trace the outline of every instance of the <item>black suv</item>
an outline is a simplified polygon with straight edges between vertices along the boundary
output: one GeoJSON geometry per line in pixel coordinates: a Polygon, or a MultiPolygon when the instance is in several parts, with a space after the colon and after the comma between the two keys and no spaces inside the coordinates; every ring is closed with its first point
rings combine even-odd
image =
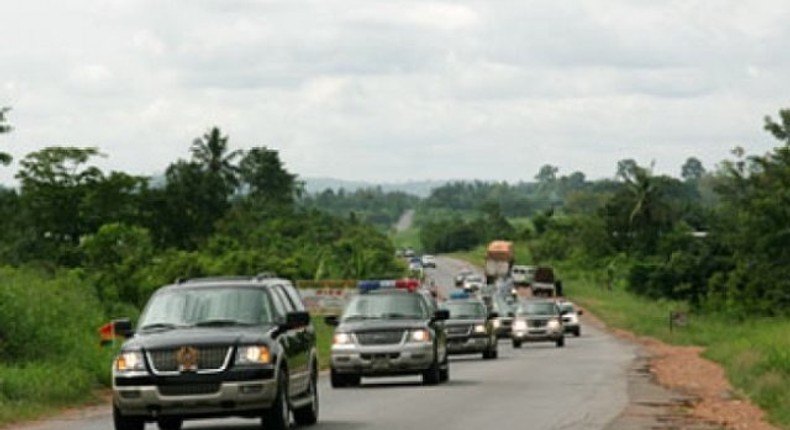
{"type": "Polygon", "coordinates": [[[130,332],[113,364],[113,416],[116,430],[142,430],[147,422],[155,421],[161,430],[179,430],[185,419],[237,416],[261,418],[265,429],[284,429],[289,427],[292,414],[297,424],[308,425],[316,422],[318,414],[318,392],[316,387],[318,371],[314,329],[298,292],[288,280],[264,275],[250,278],[209,278],[180,281],[161,288],[150,298],[141,315],[136,333],[130,332]]]}
{"type": "Polygon", "coordinates": [[[449,311],[437,309],[434,300],[426,290],[413,288],[411,284],[399,282],[395,288],[388,288],[389,281],[381,281],[382,288],[377,287],[379,281],[366,281],[360,284],[360,293],[351,300],[340,319],[336,316],[326,316],[327,324],[337,326],[331,351],[331,383],[334,388],[360,385],[361,377],[409,375],[422,375],[424,384],[431,385],[449,380],[449,367],[446,335],[443,322],[449,317],[449,311]]]}

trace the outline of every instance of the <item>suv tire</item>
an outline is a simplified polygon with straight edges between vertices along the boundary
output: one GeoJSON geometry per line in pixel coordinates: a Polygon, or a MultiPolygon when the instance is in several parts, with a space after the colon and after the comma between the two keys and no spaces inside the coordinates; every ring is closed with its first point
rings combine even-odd
{"type": "Polygon", "coordinates": [[[564,336],[558,338],[556,342],[556,347],[561,348],[562,346],[563,348],[565,343],[564,340],[564,336]]]}
{"type": "Polygon", "coordinates": [[[443,367],[440,368],[439,374],[440,378],[440,382],[445,382],[449,381],[450,366],[449,365],[449,358],[446,354],[444,362],[443,367]]]}
{"type": "Polygon", "coordinates": [[[574,336],[576,337],[580,337],[581,333],[581,329],[580,328],[576,328],[574,331],[574,336]]]}
{"type": "Polygon", "coordinates": [[[512,344],[513,348],[521,348],[522,344],[522,341],[517,339],[512,339],[512,344]]]}
{"type": "Polygon", "coordinates": [[[441,376],[438,362],[435,357],[434,360],[430,367],[427,370],[423,372],[422,376],[423,384],[426,385],[434,385],[438,384],[441,380],[441,376]]]}
{"type": "Polygon", "coordinates": [[[157,423],[160,430],[181,430],[183,423],[183,419],[176,417],[166,417],[158,419],[157,423]]]}
{"type": "Polygon", "coordinates": [[[145,425],[145,421],[141,418],[128,417],[124,417],[115,405],[113,408],[113,419],[115,430],[144,430],[145,425]]]}
{"type": "MultiPolygon", "coordinates": [[[[294,420],[296,424],[301,426],[312,425],[316,423],[318,419],[319,405],[319,398],[317,386],[317,378],[316,371],[313,370],[309,379],[307,394],[311,400],[309,404],[301,408],[295,409],[293,411],[294,420]]],[[[315,364],[312,368],[315,369],[315,364]]]]}
{"type": "Polygon", "coordinates": [[[287,430],[290,426],[290,406],[288,400],[288,375],[284,369],[280,369],[277,384],[278,387],[275,399],[270,408],[264,411],[261,420],[263,428],[267,430],[287,430]]]}

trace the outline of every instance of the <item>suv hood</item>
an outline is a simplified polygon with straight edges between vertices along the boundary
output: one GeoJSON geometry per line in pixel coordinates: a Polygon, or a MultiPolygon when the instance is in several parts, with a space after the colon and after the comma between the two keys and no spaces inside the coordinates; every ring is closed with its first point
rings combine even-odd
{"type": "Polygon", "coordinates": [[[480,324],[485,324],[487,320],[480,318],[476,318],[474,319],[450,319],[445,322],[445,327],[466,326],[480,324]]]}
{"type": "Polygon", "coordinates": [[[178,328],[167,330],[160,330],[136,333],[135,336],[125,342],[124,349],[162,349],[186,345],[194,346],[209,345],[229,345],[264,342],[266,338],[270,339],[270,333],[277,327],[273,325],[265,325],[250,327],[206,327],[178,328]]]}

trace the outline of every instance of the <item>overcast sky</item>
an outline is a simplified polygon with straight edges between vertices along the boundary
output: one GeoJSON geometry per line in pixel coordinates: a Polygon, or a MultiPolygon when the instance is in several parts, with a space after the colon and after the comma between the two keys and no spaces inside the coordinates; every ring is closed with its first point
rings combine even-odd
{"type": "MultiPolygon", "coordinates": [[[[191,141],[216,124],[229,136],[233,149],[264,145],[279,150],[287,169],[301,176],[380,181],[474,178],[515,181],[532,179],[542,164],[556,164],[564,175],[579,169],[591,178],[613,177],[618,159],[633,158],[645,166],[655,159],[657,172],[677,175],[686,157],[697,156],[710,170],[738,144],[749,153],[765,153],[778,143],[762,130],[763,117],[790,105],[790,3],[786,0],[655,1],[651,0],[510,1],[242,0],[22,0],[3,2],[0,15],[0,105],[13,107],[7,118],[16,130],[0,137],[0,149],[19,158],[32,151],[52,145],[97,146],[108,156],[99,163],[103,168],[148,175],[159,173],[178,158],[187,158],[191,141]]],[[[0,169],[0,181],[10,183],[17,165],[0,169]]]]}

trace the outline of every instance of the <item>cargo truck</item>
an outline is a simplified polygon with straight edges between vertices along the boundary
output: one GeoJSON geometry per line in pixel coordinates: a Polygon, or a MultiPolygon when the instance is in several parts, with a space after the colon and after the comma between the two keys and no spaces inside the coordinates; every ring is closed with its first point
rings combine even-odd
{"type": "Polygon", "coordinates": [[[513,244],[509,241],[497,240],[491,242],[488,246],[484,265],[487,285],[495,282],[497,278],[504,278],[509,276],[515,260],[513,249],[513,244]]]}

